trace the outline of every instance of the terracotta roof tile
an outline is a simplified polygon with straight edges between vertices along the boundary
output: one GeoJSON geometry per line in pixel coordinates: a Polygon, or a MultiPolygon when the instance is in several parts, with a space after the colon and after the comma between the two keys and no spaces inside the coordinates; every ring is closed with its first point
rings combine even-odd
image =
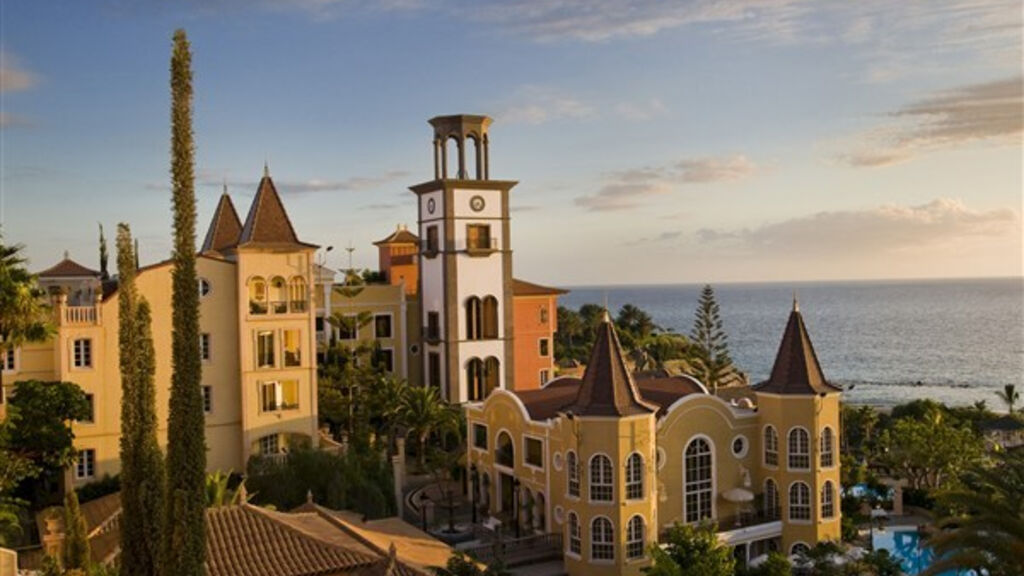
{"type": "Polygon", "coordinates": [[[596,340],[581,383],[576,401],[566,410],[580,416],[628,416],[656,412],[656,407],[644,401],[641,397],[624,358],[614,326],[606,312],[604,320],[598,328],[596,340]]]}
{"type": "MultiPolygon", "coordinates": [[[[543,388],[539,389],[513,392],[523,403],[532,420],[542,421],[555,417],[560,412],[567,412],[577,398],[582,379],[564,377],[553,380],[543,388]]],[[[679,399],[691,394],[707,394],[706,390],[695,380],[688,376],[667,376],[669,377],[636,378],[636,386],[643,401],[657,409],[657,416],[662,417],[670,406],[679,399]]]]}
{"type": "Polygon", "coordinates": [[[567,290],[544,286],[513,278],[512,283],[512,290],[513,296],[557,295],[566,294],[570,291],[567,290]]]}
{"type": "Polygon", "coordinates": [[[384,239],[375,242],[372,244],[379,246],[397,244],[414,244],[418,245],[420,240],[418,236],[403,226],[399,226],[394,232],[384,239]]]}
{"type": "Polygon", "coordinates": [[[839,392],[840,388],[828,383],[822,371],[796,301],[794,301],[793,309],[789,317],[770,377],[765,381],[753,386],[754,391],[766,393],[792,395],[812,395],[839,392]]]}
{"type": "Polygon", "coordinates": [[[80,264],[65,256],[65,258],[55,265],[37,274],[38,277],[43,278],[74,277],[94,277],[99,278],[100,272],[88,268],[80,264]]]}
{"type": "Polygon", "coordinates": [[[286,247],[295,246],[316,247],[299,241],[285,209],[272,180],[269,175],[264,175],[260,182],[258,189],[245,222],[238,242],[239,246],[277,246],[286,247]]]}
{"type": "Polygon", "coordinates": [[[214,251],[219,252],[238,244],[242,231],[242,224],[231,200],[226,192],[221,195],[201,249],[202,253],[214,251]]]}

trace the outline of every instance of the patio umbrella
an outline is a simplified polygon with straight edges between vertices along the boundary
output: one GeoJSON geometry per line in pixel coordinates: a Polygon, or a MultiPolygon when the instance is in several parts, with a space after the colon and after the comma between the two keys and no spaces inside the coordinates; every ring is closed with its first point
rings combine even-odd
{"type": "Polygon", "coordinates": [[[739,503],[746,503],[754,501],[754,494],[748,489],[736,487],[722,493],[722,498],[730,502],[739,503]]]}

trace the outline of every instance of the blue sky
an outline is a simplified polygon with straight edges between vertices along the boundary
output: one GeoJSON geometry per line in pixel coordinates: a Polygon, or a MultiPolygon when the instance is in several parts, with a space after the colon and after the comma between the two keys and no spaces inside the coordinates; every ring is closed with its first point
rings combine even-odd
{"type": "Polygon", "coordinates": [[[84,264],[96,266],[96,226],[128,221],[141,239],[144,262],[164,258],[170,251],[168,168],[168,63],[172,31],[186,27],[194,49],[200,233],[204,230],[225,180],[243,218],[266,159],[302,240],[336,247],[330,263],[343,266],[344,245],[354,244],[356,265],[373,267],[376,255],[370,243],[416,217],[409,186],[432,177],[429,117],[464,112],[490,114],[492,177],[520,180],[512,195],[515,274],[540,282],[580,284],[1022,275],[1022,149],[1021,9],[1017,0],[956,0],[821,2],[799,0],[713,1],[542,0],[502,2],[450,0],[62,1],[3,0],[0,15],[3,227],[5,240],[24,243],[35,269],[51,265],[66,250],[84,264]]]}

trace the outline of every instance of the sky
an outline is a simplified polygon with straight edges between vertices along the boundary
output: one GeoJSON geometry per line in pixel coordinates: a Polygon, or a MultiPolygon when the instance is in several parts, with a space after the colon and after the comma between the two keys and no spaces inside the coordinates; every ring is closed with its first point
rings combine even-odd
{"type": "Polygon", "coordinates": [[[346,267],[350,245],[355,266],[376,268],[375,241],[417,218],[411,186],[433,178],[430,117],[463,112],[490,115],[491,178],[520,181],[511,192],[514,275],[541,283],[568,285],[1022,276],[1022,251],[1022,11],[1019,0],[863,0],[852,2],[801,0],[508,0],[140,0],[0,0],[0,213],[4,242],[22,243],[34,271],[55,264],[66,250],[82,264],[98,267],[97,228],[127,221],[140,239],[143,263],[167,258],[171,248],[169,169],[169,59],[173,30],[185,27],[193,47],[199,241],[225,183],[243,219],[266,161],[301,240],[336,248],[327,255],[329,266],[346,267]]]}

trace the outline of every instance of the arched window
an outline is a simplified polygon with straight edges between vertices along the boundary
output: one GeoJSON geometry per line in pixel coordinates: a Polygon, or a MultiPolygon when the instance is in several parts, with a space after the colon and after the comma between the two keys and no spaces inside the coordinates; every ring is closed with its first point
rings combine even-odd
{"type": "Polygon", "coordinates": [[[580,493],[580,471],[576,453],[573,451],[568,451],[566,457],[567,479],[567,491],[569,496],[579,497],[580,493]]]}
{"type": "Polygon", "coordinates": [[[482,330],[481,301],[477,296],[473,296],[466,300],[466,338],[469,340],[479,340],[482,335],[482,330]]]}
{"type": "Polygon", "coordinates": [[[483,321],[483,339],[495,339],[499,337],[498,330],[498,300],[493,296],[488,296],[483,299],[482,305],[483,321]]]}
{"type": "Polygon", "coordinates": [[[696,438],[689,443],[685,451],[684,462],[684,499],[685,521],[690,523],[713,517],[712,505],[713,501],[713,457],[709,443],[704,438],[696,438]]]}
{"type": "Polygon", "coordinates": [[[829,468],[834,466],[834,438],[832,430],[830,427],[825,427],[822,432],[820,451],[820,466],[824,468],[829,468]]]}
{"type": "Polygon", "coordinates": [[[774,480],[770,478],[765,481],[765,486],[763,502],[765,519],[776,520],[780,517],[778,488],[774,480]]]}
{"type": "Polygon", "coordinates": [[[834,495],[834,484],[830,481],[826,481],[822,487],[821,496],[821,510],[822,518],[827,519],[834,518],[835,514],[834,495]]]}
{"type": "Polygon", "coordinates": [[[514,467],[514,447],[511,438],[507,432],[501,432],[498,436],[496,442],[496,458],[497,464],[511,468],[514,467]]]}
{"type": "Polygon", "coordinates": [[[499,387],[500,379],[500,363],[498,359],[494,357],[488,357],[485,362],[484,369],[484,398],[493,390],[499,387]]]}
{"type": "Polygon", "coordinates": [[[267,311],[267,286],[265,280],[261,277],[253,277],[249,279],[248,286],[250,305],[250,314],[265,314],[267,311]]]}
{"type": "Polygon", "coordinates": [[[778,466],[778,434],[774,426],[769,425],[764,430],[764,464],[767,466],[778,466]]]}
{"type": "Polygon", "coordinates": [[[627,526],[626,555],[628,559],[635,559],[644,557],[645,545],[645,536],[644,534],[645,528],[643,516],[635,515],[629,521],[627,526]]]}
{"type": "Polygon", "coordinates": [[[802,428],[794,428],[790,430],[788,437],[788,465],[790,469],[805,470],[810,469],[810,445],[808,432],[802,428]]]}
{"type": "Polygon", "coordinates": [[[627,459],[626,472],[626,499],[642,499],[644,496],[643,478],[644,474],[644,464],[642,456],[638,453],[634,453],[627,459]]]}
{"type": "Polygon", "coordinates": [[[270,303],[271,311],[276,314],[281,313],[287,313],[288,307],[288,289],[286,281],[283,277],[278,276],[273,278],[270,283],[270,303]]]}
{"type": "Polygon", "coordinates": [[[807,554],[810,550],[809,546],[802,542],[795,542],[791,547],[791,555],[799,556],[807,554]]]}
{"type": "Polygon", "coordinates": [[[468,401],[476,401],[485,399],[484,388],[484,363],[478,358],[471,358],[466,365],[466,375],[467,395],[468,401]]]}
{"type": "Polygon", "coordinates": [[[307,302],[308,298],[306,281],[303,277],[297,276],[291,278],[289,284],[289,303],[291,312],[296,313],[303,313],[307,311],[307,302]]]}
{"type": "Polygon", "coordinates": [[[614,560],[614,529],[611,521],[604,517],[597,517],[592,521],[591,532],[591,540],[592,544],[591,555],[591,560],[614,560]]]}
{"type": "Polygon", "coordinates": [[[789,519],[807,521],[811,519],[811,509],[810,490],[807,484],[803,482],[795,482],[790,486],[789,493],[789,519]]]}
{"type": "Polygon", "coordinates": [[[568,518],[568,547],[569,553],[579,556],[581,553],[581,531],[578,517],[574,512],[570,512],[568,518]]]}
{"type": "Polygon", "coordinates": [[[613,488],[613,468],[610,459],[606,456],[599,454],[593,456],[590,461],[589,472],[589,492],[591,501],[596,501],[609,502],[613,500],[614,489],[613,488]]]}

